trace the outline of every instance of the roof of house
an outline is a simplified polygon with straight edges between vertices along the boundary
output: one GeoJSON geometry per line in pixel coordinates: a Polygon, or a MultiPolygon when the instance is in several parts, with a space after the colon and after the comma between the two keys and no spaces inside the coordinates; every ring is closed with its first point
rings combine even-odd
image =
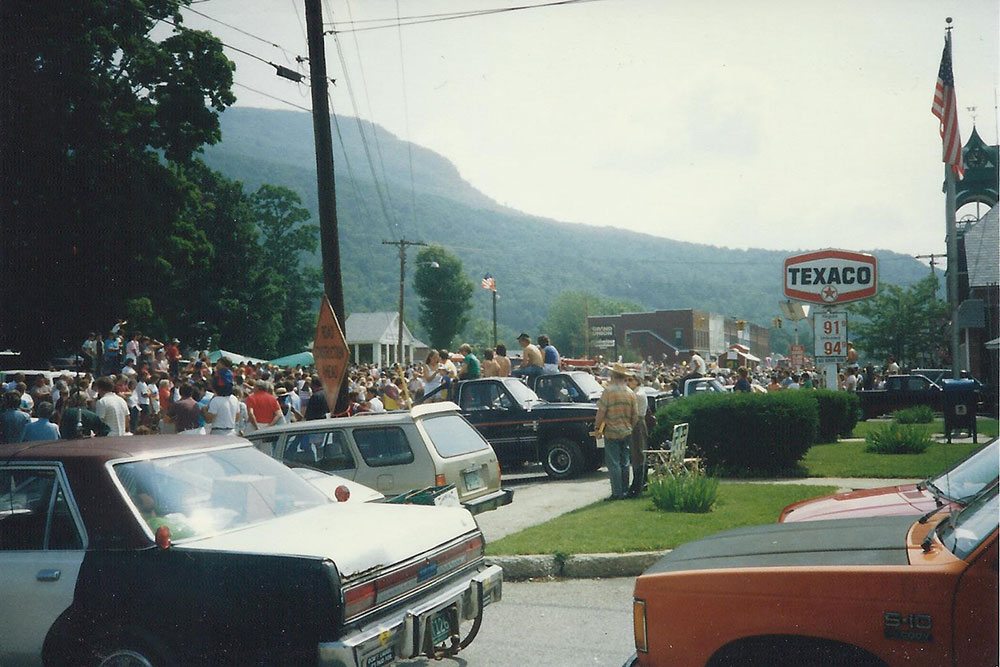
{"type": "MultiPolygon", "coordinates": [[[[348,344],[369,343],[396,344],[398,340],[398,314],[394,312],[376,312],[372,313],[352,313],[347,317],[345,336],[348,344]]],[[[414,345],[415,339],[404,322],[403,327],[403,341],[405,345],[414,345]]]]}
{"type": "Polygon", "coordinates": [[[997,260],[1000,255],[1000,226],[998,222],[1000,206],[995,206],[977,222],[967,227],[964,236],[969,282],[969,287],[983,287],[1000,283],[1000,264],[997,260]]]}

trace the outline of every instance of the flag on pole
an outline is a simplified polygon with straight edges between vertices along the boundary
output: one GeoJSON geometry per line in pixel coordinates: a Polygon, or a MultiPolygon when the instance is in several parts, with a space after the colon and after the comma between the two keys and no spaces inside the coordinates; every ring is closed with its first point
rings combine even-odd
{"type": "Polygon", "coordinates": [[[940,133],[943,144],[943,162],[949,164],[957,179],[962,179],[964,175],[964,164],[962,154],[962,145],[958,125],[957,106],[952,65],[950,33],[945,37],[945,44],[940,65],[933,101],[932,112],[940,121],[940,133]]]}
{"type": "Polygon", "coordinates": [[[494,277],[488,272],[484,277],[481,282],[482,288],[496,292],[496,285],[494,277]]]}

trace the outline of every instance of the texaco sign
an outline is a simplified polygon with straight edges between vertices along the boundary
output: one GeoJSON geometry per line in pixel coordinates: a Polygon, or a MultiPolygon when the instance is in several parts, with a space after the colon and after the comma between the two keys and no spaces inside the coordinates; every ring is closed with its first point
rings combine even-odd
{"type": "Polygon", "coordinates": [[[825,305],[839,304],[864,299],[875,295],[877,291],[877,259],[869,254],[833,249],[802,254],[786,258],[784,265],[784,295],[790,299],[825,305]]]}

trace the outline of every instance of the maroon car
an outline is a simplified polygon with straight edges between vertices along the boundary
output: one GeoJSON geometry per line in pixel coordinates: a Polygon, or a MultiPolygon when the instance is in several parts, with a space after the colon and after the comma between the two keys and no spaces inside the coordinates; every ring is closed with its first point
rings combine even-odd
{"type": "Polygon", "coordinates": [[[783,508],[778,522],[796,522],[817,520],[899,515],[920,515],[938,508],[959,508],[965,506],[982,490],[997,480],[1000,467],[998,456],[998,440],[995,438],[953,467],[920,483],[854,491],[830,495],[798,502],[783,508]]]}

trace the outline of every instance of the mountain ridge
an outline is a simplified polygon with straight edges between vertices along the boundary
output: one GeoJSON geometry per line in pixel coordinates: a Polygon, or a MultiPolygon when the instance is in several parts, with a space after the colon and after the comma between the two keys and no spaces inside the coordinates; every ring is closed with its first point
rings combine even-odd
{"type": "MultiPolygon", "coordinates": [[[[497,321],[514,330],[538,331],[553,297],[565,289],[587,290],[610,298],[631,300],[649,309],[700,308],[769,326],[782,296],[781,267],[785,257],[803,251],[731,248],[676,240],[614,227],[550,219],[502,206],[467,182],[449,159],[427,148],[406,142],[371,122],[340,116],[334,126],[338,213],[347,311],[395,310],[398,298],[398,255],[380,240],[406,238],[443,245],[462,260],[467,274],[476,281],[487,272],[494,274],[502,298],[497,321]],[[370,168],[366,151],[375,167],[370,168]]],[[[316,186],[311,117],[308,113],[234,107],[221,115],[223,142],[205,149],[203,158],[209,166],[242,183],[251,191],[266,181],[293,189],[316,216],[316,186]]],[[[883,249],[864,250],[879,257],[880,281],[906,285],[927,276],[927,267],[911,257],[883,249]]],[[[489,298],[474,298],[473,318],[491,319],[489,298]]],[[[407,320],[416,323],[418,301],[407,280],[407,320]]]]}

